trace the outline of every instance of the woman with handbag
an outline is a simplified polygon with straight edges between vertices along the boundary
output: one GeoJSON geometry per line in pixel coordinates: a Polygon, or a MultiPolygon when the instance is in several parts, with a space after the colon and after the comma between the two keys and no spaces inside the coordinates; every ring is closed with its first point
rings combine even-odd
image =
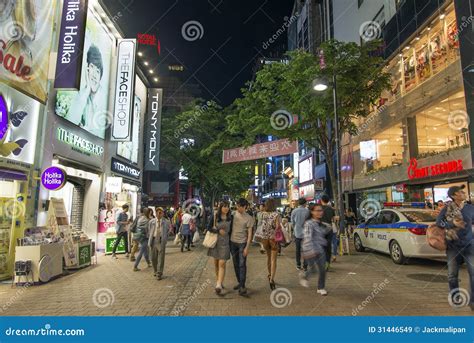
{"type": "MultiPolygon", "coordinates": [[[[230,236],[232,217],[230,209],[230,205],[228,201],[221,201],[211,226],[207,230],[212,234],[217,235],[214,247],[210,247],[207,255],[214,258],[215,271],[216,275],[216,284],[215,291],[219,296],[222,292],[225,273],[226,261],[230,259],[230,236]]],[[[206,242],[207,236],[205,240],[206,242]]]]}
{"type": "Polygon", "coordinates": [[[273,199],[268,199],[265,203],[263,212],[261,212],[261,226],[259,226],[255,235],[256,240],[261,243],[267,255],[267,265],[269,284],[272,291],[276,288],[274,279],[277,265],[277,258],[279,242],[284,238],[281,228],[281,221],[280,216],[276,210],[275,204],[273,199]]]}

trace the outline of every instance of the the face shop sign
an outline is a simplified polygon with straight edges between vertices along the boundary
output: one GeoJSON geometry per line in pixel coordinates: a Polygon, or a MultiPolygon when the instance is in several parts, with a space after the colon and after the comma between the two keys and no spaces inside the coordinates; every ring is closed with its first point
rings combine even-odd
{"type": "Polygon", "coordinates": [[[141,170],[138,169],[126,163],[120,161],[114,158],[112,158],[111,163],[111,170],[116,173],[124,175],[135,179],[139,179],[140,178],[141,170]]]}

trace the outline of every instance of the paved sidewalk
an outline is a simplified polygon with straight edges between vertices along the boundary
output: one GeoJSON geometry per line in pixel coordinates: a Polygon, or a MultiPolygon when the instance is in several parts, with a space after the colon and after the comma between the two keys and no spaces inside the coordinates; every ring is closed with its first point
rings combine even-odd
{"type": "MultiPolygon", "coordinates": [[[[341,256],[332,266],[327,278],[328,296],[324,297],[316,294],[317,277],[311,280],[312,288],[304,288],[299,285],[294,259],[294,246],[282,250],[284,255],[279,257],[276,279],[277,289],[273,294],[268,285],[265,256],[259,253],[258,247],[252,247],[248,261],[248,297],[241,297],[231,288],[236,284],[232,261],[227,264],[224,295],[219,296],[214,293],[215,282],[213,261],[206,256],[206,250],[201,247],[182,253],[170,242],[167,249],[165,271],[165,277],[161,282],[152,278],[152,268],[147,268],[144,260],[140,272],[132,272],[133,264],[122,255],[116,260],[108,256],[99,256],[98,265],[87,268],[38,286],[12,288],[9,284],[0,284],[0,315],[44,316],[49,315],[101,315],[122,316],[184,315],[188,316],[249,315],[344,315],[394,315],[473,315],[469,308],[452,309],[447,302],[448,289],[445,263],[419,260],[409,265],[395,265],[388,256],[375,253],[358,253],[348,256],[341,256]]],[[[461,287],[468,288],[467,271],[463,268],[461,274],[461,287]]]]}

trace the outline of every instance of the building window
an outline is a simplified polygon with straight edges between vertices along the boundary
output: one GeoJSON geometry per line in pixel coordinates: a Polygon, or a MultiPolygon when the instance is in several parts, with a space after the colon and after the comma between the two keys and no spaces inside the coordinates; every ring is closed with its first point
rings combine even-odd
{"type": "Polygon", "coordinates": [[[374,171],[378,169],[402,164],[404,152],[403,138],[403,129],[400,123],[387,129],[374,136],[371,140],[365,141],[361,141],[358,148],[360,152],[360,159],[363,164],[361,171],[366,173],[374,171]]]}
{"type": "Polygon", "coordinates": [[[468,120],[466,111],[464,93],[461,91],[416,114],[416,121],[418,141],[418,157],[424,157],[449,150],[466,147],[469,145],[468,120]]]}

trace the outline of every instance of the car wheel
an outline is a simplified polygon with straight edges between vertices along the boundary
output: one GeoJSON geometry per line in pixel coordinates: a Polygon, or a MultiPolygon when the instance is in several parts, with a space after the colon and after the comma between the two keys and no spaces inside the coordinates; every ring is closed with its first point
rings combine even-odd
{"type": "Polygon", "coordinates": [[[354,242],[355,250],[358,252],[364,252],[365,250],[365,249],[360,238],[358,234],[355,234],[354,237],[354,242]]]}
{"type": "Polygon", "coordinates": [[[396,240],[395,240],[390,243],[390,255],[392,259],[393,262],[397,264],[404,264],[406,261],[406,259],[401,248],[399,244],[396,240]]]}

